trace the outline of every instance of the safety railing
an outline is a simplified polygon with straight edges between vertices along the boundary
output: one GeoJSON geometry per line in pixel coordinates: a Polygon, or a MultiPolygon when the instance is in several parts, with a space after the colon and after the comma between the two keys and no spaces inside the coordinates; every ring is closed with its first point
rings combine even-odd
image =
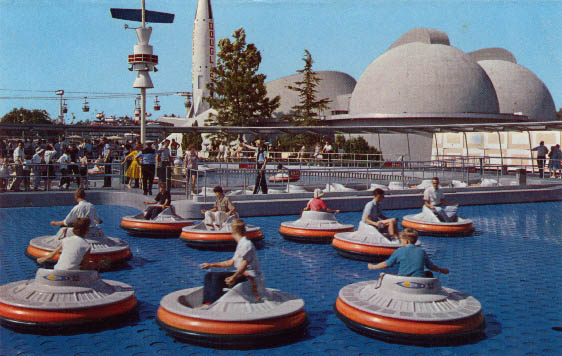
{"type": "MultiPolygon", "coordinates": [[[[268,169],[264,171],[269,192],[290,192],[296,188],[293,184],[322,188],[326,187],[328,192],[335,183],[353,187],[361,185],[363,189],[371,183],[403,182],[405,186],[436,177],[449,180],[459,180],[470,183],[485,177],[498,179],[503,176],[517,174],[521,174],[521,170],[527,171],[532,170],[532,165],[526,165],[524,159],[516,164],[508,165],[495,163],[493,157],[473,157],[451,156],[439,160],[427,161],[408,161],[404,160],[388,161],[376,168],[309,167],[304,167],[293,165],[275,169],[268,169]]],[[[206,169],[193,170],[189,173],[195,177],[186,182],[186,171],[183,167],[169,168],[175,172],[170,174],[174,183],[185,188],[186,198],[191,199],[194,195],[201,196],[206,201],[208,196],[213,196],[212,189],[217,185],[241,195],[252,194],[256,185],[260,185],[258,172],[255,168],[255,162],[249,161],[243,161],[233,166],[230,162],[208,163],[206,169]]],[[[270,167],[276,164],[271,162],[270,167]]]]}
{"type": "MultiPolygon", "coordinates": [[[[326,167],[339,167],[374,168],[384,163],[381,154],[339,153],[321,153],[315,154],[314,152],[272,151],[268,151],[268,160],[279,164],[292,165],[297,165],[303,167],[311,166],[326,167]]],[[[200,152],[200,156],[209,162],[238,163],[243,163],[251,160],[255,155],[255,151],[243,150],[225,154],[224,152],[212,151],[204,151],[200,152]]],[[[400,159],[404,155],[385,155],[385,159],[396,160],[400,159]]]]}
{"type": "Polygon", "coordinates": [[[58,187],[62,189],[69,189],[72,184],[78,187],[89,188],[108,187],[114,185],[116,180],[118,182],[115,188],[121,189],[123,184],[124,173],[122,168],[118,162],[106,163],[100,163],[90,162],[87,164],[71,162],[67,164],[51,163],[52,164],[43,163],[39,164],[35,163],[3,163],[0,172],[0,191],[22,191],[52,190],[53,186],[58,180],[58,187]],[[109,167],[107,174],[105,167],[109,167]]]}
{"type": "MultiPolygon", "coordinates": [[[[278,164],[273,159],[269,160],[268,169],[264,171],[267,185],[274,191],[290,192],[295,188],[294,184],[318,187],[326,186],[329,191],[332,184],[337,183],[351,186],[382,182],[398,181],[407,184],[434,177],[470,182],[485,176],[500,178],[507,175],[519,174],[523,171],[530,173],[536,172],[534,163],[530,158],[514,157],[503,157],[503,165],[496,157],[460,156],[442,156],[437,160],[425,161],[399,160],[377,161],[368,166],[357,164],[347,167],[335,165],[329,166],[313,166],[293,164],[283,165],[279,168],[273,168],[278,164]]],[[[58,164],[4,164],[0,173],[0,190],[8,189],[19,190],[22,186],[27,189],[44,187],[49,188],[56,181],[63,187],[76,183],[76,186],[97,187],[111,186],[120,190],[126,182],[125,174],[127,166],[115,160],[112,164],[89,162],[87,166],[80,163],[58,164]],[[110,167],[106,174],[105,166],[110,167]]],[[[166,180],[169,187],[176,190],[184,191],[187,199],[195,195],[212,196],[212,187],[219,185],[231,190],[239,190],[238,194],[252,194],[258,178],[255,161],[245,160],[237,163],[227,162],[207,163],[205,168],[187,171],[183,166],[169,166],[165,171],[166,180]]],[[[549,158],[540,163],[546,176],[551,176],[555,173],[549,169],[549,158]]],[[[160,170],[155,166],[155,174],[160,170]]]]}

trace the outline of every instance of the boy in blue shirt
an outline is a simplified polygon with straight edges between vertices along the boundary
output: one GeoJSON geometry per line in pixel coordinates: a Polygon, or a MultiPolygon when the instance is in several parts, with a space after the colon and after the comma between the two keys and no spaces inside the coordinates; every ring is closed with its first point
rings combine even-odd
{"type": "Polygon", "coordinates": [[[449,274],[449,270],[445,268],[440,268],[433,264],[422,248],[415,245],[417,241],[418,235],[417,231],[406,227],[400,234],[401,247],[396,250],[387,260],[376,264],[368,263],[368,268],[371,270],[381,269],[393,266],[394,264],[398,263],[400,264],[398,274],[399,276],[418,277],[428,277],[424,272],[424,266],[433,271],[445,274],[449,274]]]}

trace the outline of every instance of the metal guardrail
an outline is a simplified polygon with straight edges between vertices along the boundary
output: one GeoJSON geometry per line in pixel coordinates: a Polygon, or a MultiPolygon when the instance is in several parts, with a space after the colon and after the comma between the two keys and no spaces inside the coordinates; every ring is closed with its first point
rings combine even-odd
{"type": "MultiPolygon", "coordinates": [[[[301,167],[295,166],[264,170],[268,186],[274,189],[281,189],[286,192],[290,192],[292,188],[291,183],[296,183],[310,187],[326,187],[329,192],[332,183],[340,183],[352,186],[365,185],[369,186],[371,183],[396,181],[410,184],[435,177],[452,180],[457,179],[468,183],[486,176],[490,178],[495,176],[498,181],[500,177],[513,173],[522,174],[521,169],[527,171],[533,167],[519,165],[509,166],[487,163],[485,159],[478,158],[477,160],[406,161],[387,162],[378,168],[360,168],[352,169],[337,167],[301,167]]],[[[191,182],[185,180],[186,172],[183,167],[169,168],[175,172],[168,175],[172,177],[172,184],[184,185],[186,199],[192,199],[194,191],[206,201],[208,196],[212,196],[212,187],[219,185],[228,190],[241,190],[240,194],[252,194],[249,188],[254,187],[257,174],[255,162],[238,163],[238,168],[232,168],[232,163],[217,162],[213,168],[194,170],[192,174],[196,175],[195,186],[191,186],[191,182]]]]}
{"type": "MultiPolygon", "coordinates": [[[[349,167],[336,165],[329,166],[292,164],[278,169],[266,169],[265,174],[268,186],[290,192],[292,180],[311,186],[322,186],[334,183],[351,184],[366,184],[384,181],[400,181],[407,183],[435,177],[457,179],[469,182],[471,178],[493,175],[498,179],[503,176],[523,171],[534,173],[536,168],[530,158],[512,157],[503,157],[504,162],[516,162],[508,165],[496,163],[496,157],[441,156],[439,160],[425,161],[409,161],[405,160],[385,161],[376,161],[367,166],[362,166],[363,162],[353,164],[349,167]],[[276,181],[268,181],[276,175],[281,178],[276,181]],[[298,171],[298,180],[294,177],[298,171]]],[[[254,161],[237,161],[238,168],[232,168],[232,162],[211,163],[212,169],[201,169],[192,171],[196,178],[194,186],[186,179],[187,173],[184,167],[169,166],[165,173],[169,187],[185,189],[185,197],[190,199],[194,191],[198,193],[202,190],[205,200],[211,188],[217,185],[242,190],[242,194],[246,194],[249,187],[254,186],[257,173],[254,161]]],[[[118,161],[109,164],[89,162],[85,174],[79,170],[85,168],[79,163],[69,164],[69,170],[55,172],[54,180],[65,179],[65,182],[75,182],[79,179],[81,185],[88,187],[104,178],[109,177],[113,183],[120,182],[114,187],[120,189],[125,183],[125,166],[118,161]],[[111,165],[111,173],[106,175],[102,167],[111,165]],[[92,168],[96,165],[101,168],[92,173],[92,168]]],[[[13,173],[0,175],[0,189],[7,187],[9,183],[16,184],[16,189],[23,183],[24,187],[39,187],[42,183],[47,184],[47,166],[58,168],[59,164],[29,164],[30,170],[24,170],[22,165],[11,163],[13,173]],[[39,184],[35,183],[39,178],[39,184]]],[[[269,165],[274,166],[280,162],[270,157],[269,165]]],[[[544,164],[547,171],[548,160],[544,164]]]]}
{"type": "Polygon", "coordinates": [[[80,163],[71,162],[67,164],[67,168],[60,168],[60,163],[44,164],[24,164],[10,163],[4,165],[2,173],[0,173],[0,191],[5,190],[9,190],[20,191],[22,183],[26,191],[31,190],[32,185],[34,190],[39,190],[43,181],[43,190],[51,190],[51,186],[55,181],[59,181],[59,186],[76,182],[76,186],[89,187],[97,187],[97,180],[110,177],[112,183],[117,177],[119,182],[118,188],[122,188],[124,173],[119,162],[105,163],[100,163],[90,162],[85,166],[80,163]],[[105,174],[105,166],[111,166],[110,174],[105,174]],[[98,169],[95,167],[103,167],[98,169]]]}

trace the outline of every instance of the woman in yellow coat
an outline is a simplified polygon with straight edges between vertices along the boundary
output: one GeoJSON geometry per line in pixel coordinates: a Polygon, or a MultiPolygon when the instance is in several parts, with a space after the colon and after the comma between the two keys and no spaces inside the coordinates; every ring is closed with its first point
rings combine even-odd
{"type": "Polygon", "coordinates": [[[142,176],[141,171],[141,167],[138,161],[136,156],[142,149],[142,145],[137,144],[134,150],[129,153],[124,159],[123,164],[124,164],[128,161],[132,161],[129,167],[125,173],[125,176],[129,178],[128,184],[128,188],[131,189],[131,184],[134,179],[135,184],[134,188],[139,188],[139,181],[142,176]]]}

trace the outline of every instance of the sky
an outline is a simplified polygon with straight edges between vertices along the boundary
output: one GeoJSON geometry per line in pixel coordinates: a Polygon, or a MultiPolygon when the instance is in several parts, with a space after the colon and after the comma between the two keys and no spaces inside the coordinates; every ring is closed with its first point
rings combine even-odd
{"type": "MultiPolygon", "coordinates": [[[[224,0],[212,0],[216,38],[230,37],[235,29],[245,28],[248,43],[255,43],[262,55],[260,72],[266,74],[268,81],[291,75],[303,67],[302,57],[306,48],[311,52],[315,70],[332,70],[344,72],[358,80],[365,69],[405,32],[418,27],[436,28],[446,32],[452,45],[466,52],[492,47],[502,47],[513,53],[518,63],[535,73],[551,91],[557,111],[562,104],[562,0],[509,1],[505,0],[224,0]]],[[[141,0],[0,0],[0,117],[15,108],[44,109],[54,118],[58,115],[59,105],[55,91],[62,88],[69,98],[67,122],[73,112],[77,120],[93,120],[95,113],[103,111],[106,115],[134,115],[134,96],[139,90],[132,87],[136,74],[127,70],[127,58],[137,41],[134,31],[124,29],[125,22],[134,28],[138,23],[112,19],[108,10],[113,7],[140,8],[141,0]],[[116,93],[131,94],[120,98],[93,98],[101,93],[116,93]],[[83,97],[88,95],[91,111],[87,114],[81,111],[83,97]]],[[[150,73],[156,88],[147,90],[147,94],[191,91],[191,47],[193,24],[197,0],[146,0],[147,9],[175,13],[174,24],[154,24],[150,43],[159,57],[158,73],[150,73]]],[[[177,95],[159,96],[162,111],[154,113],[153,117],[165,114],[185,115],[184,99],[177,95]]],[[[152,95],[148,100],[147,111],[151,112],[154,99],[152,95]]]]}

